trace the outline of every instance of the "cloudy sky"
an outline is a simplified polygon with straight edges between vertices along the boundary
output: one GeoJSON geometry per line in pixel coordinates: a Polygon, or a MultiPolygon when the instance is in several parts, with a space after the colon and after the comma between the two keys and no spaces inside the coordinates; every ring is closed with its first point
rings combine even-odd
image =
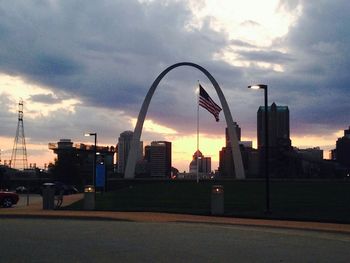
{"type": "MultiPolygon", "coordinates": [[[[349,0],[320,0],[316,1],[298,0],[244,0],[72,0],[68,1],[50,0],[2,0],[0,4],[0,144],[2,161],[10,159],[17,123],[17,105],[20,98],[24,99],[24,122],[29,162],[40,166],[53,160],[54,156],[48,149],[47,142],[56,142],[61,138],[69,138],[76,142],[91,143],[91,138],[82,136],[86,132],[98,132],[98,142],[105,145],[115,145],[121,131],[133,130],[142,102],[152,82],[167,67],[178,62],[187,61],[196,63],[206,68],[216,79],[224,92],[234,119],[241,126],[243,139],[256,142],[256,114],[258,106],[263,104],[263,93],[246,89],[247,85],[255,83],[269,84],[269,102],[288,106],[290,110],[292,144],[301,148],[318,146],[327,151],[335,146],[335,141],[349,125],[350,65],[350,27],[348,22],[349,0]]],[[[170,72],[160,83],[150,105],[142,137],[145,143],[154,140],[171,140],[173,144],[173,165],[181,170],[188,170],[188,165],[196,148],[196,88],[199,80],[214,100],[219,101],[210,83],[202,73],[190,67],[181,67],[170,72]]],[[[225,123],[223,113],[218,124],[206,110],[200,109],[200,148],[204,155],[213,157],[213,170],[217,167],[218,151],[224,144],[224,133],[225,123]]]]}

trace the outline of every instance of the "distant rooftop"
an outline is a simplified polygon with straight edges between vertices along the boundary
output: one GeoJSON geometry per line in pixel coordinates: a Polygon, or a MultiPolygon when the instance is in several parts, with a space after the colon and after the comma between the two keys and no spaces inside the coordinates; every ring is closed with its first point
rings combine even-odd
{"type": "Polygon", "coordinates": [[[133,131],[128,130],[123,132],[119,135],[122,136],[133,136],[133,131]]]}
{"type": "MultiPolygon", "coordinates": [[[[73,149],[87,151],[93,151],[94,149],[94,145],[89,145],[81,143],[77,143],[73,145],[73,142],[69,139],[64,139],[64,142],[62,139],[57,143],[50,143],[48,144],[48,148],[51,150],[59,150],[57,149],[64,150],[62,149],[68,150],[73,149]]],[[[115,147],[113,146],[107,147],[109,146],[97,146],[96,149],[97,151],[104,152],[115,152],[115,147]]]]}
{"type": "MultiPolygon", "coordinates": [[[[277,103],[273,102],[270,107],[269,105],[268,107],[268,111],[271,111],[271,108],[276,108],[277,111],[285,111],[289,110],[288,107],[289,106],[279,106],[275,104],[277,103]]],[[[264,106],[260,106],[259,109],[259,111],[264,111],[265,109],[265,107],[264,106]]]]}

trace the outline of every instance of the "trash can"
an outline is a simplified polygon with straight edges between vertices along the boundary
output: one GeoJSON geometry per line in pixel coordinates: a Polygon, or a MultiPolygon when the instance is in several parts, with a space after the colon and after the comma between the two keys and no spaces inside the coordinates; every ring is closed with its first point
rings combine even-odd
{"type": "Polygon", "coordinates": [[[84,188],[84,210],[94,210],[95,208],[95,187],[92,185],[86,185],[84,188]]]}
{"type": "Polygon", "coordinates": [[[212,186],[211,195],[211,214],[214,215],[223,215],[224,213],[224,187],[221,185],[214,185],[212,186]]]}
{"type": "Polygon", "coordinates": [[[55,184],[53,183],[44,183],[43,186],[42,192],[43,206],[43,210],[52,210],[55,208],[54,204],[55,188],[55,184]]]}

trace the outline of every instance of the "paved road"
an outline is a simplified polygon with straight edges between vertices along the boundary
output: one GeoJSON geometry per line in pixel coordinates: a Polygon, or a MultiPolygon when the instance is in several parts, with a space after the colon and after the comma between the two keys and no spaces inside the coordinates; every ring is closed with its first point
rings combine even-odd
{"type": "Polygon", "coordinates": [[[206,224],[182,223],[154,223],[132,222],[98,220],[56,219],[16,219],[2,218],[0,226],[1,237],[0,242],[1,253],[0,262],[142,262],[349,262],[350,256],[350,235],[346,234],[323,232],[280,229],[263,227],[230,226],[206,224]]]}

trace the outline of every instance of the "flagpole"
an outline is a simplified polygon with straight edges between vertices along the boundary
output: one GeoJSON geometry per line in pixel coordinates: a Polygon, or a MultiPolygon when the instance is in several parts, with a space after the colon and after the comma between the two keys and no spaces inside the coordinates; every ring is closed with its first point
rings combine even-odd
{"type": "MultiPolygon", "coordinates": [[[[199,102],[200,90],[198,90],[197,103],[197,147],[196,156],[197,160],[196,177],[197,183],[199,183],[199,155],[198,157],[199,153],[199,102]]],[[[198,83],[199,85],[199,80],[198,83]]]]}

